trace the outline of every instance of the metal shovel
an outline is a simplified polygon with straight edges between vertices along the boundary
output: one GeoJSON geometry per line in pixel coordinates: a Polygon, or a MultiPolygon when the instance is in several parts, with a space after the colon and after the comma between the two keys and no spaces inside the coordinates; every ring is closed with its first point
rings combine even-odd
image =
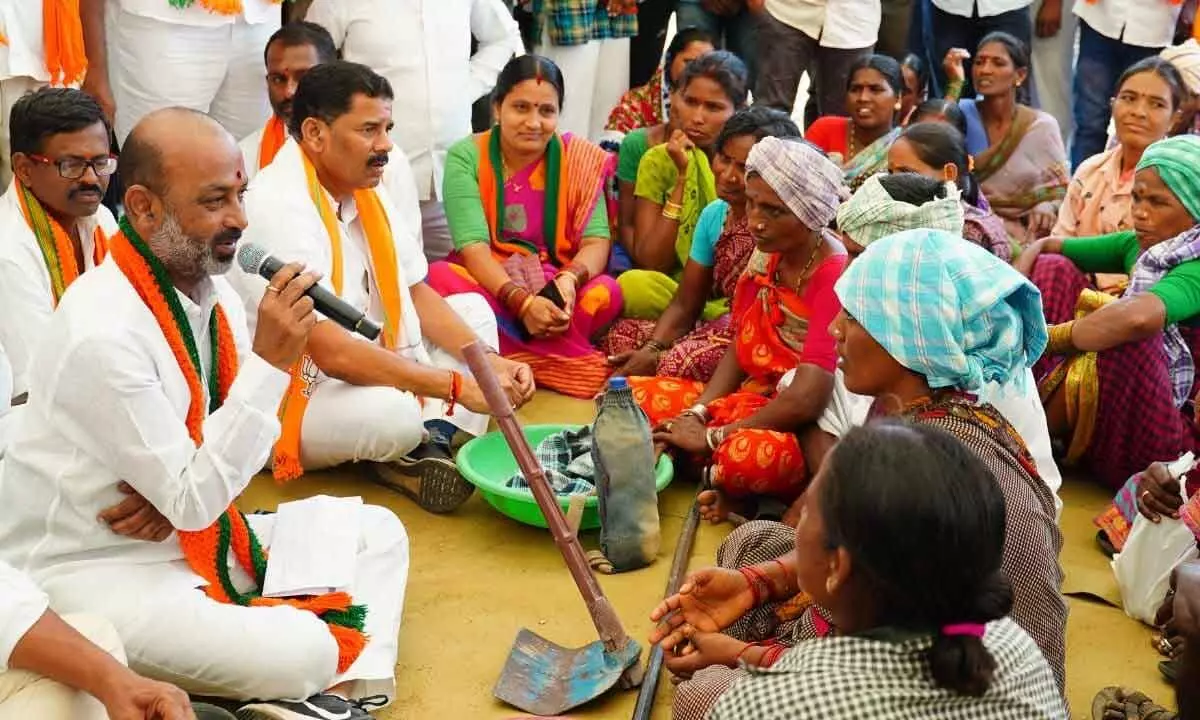
{"type": "Polygon", "coordinates": [[[638,687],[642,678],[639,645],[627,635],[613,607],[607,599],[591,571],[580,543],[568,524],[532,448],[520,427],[510,403],[487,359],[485,347],[477,341],[463,348],[464,356],[489,405],[502,433],[526,479],[558,547],[586,605],[600,640],[580,648],[567,648],[551,642],[527,629],[520,630],[493,692],[497,698],[525,712],[540,716],[556,716],[592,700],[619,684],[624,688],[638,687]]]}

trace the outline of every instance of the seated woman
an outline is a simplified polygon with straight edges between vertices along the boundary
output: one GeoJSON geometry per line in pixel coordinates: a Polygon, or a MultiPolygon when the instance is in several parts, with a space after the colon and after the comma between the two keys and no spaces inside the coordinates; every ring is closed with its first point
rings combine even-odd
{"type": "Polygon", "coordinates": [[[732,315],[735,336],[708,384],[676,378],[630,377],[635,397],[656,427],[654,440],[685,458],[702,458],[714,489],[701,497],[702,514],[713,522],[722,519],[737,502],[773,498],[784,507],[801,494],[829,444],[814,424],[828,401],[836,359],[827,326],[839,310],[832,288],[847,260],[843,247],[827,226],[837,210],[842,174],[821,152],[804,141],[766,137],[751,148],[746,165],[746,216],[757,248],[735,290],[732,315]],[[781,393],[774,390],[783,373],[796,368],[795,380],[781,393]]]}
{"type": "MultiPolygon", "coordinates": [[[[974,174],[993,211],[1004,220],[1010,237],[1022,247],[1051,232],[1069,181],[1066,154],[1058,124],[1053,116],[1024,104],[1027,91],[1022,89],[1028,78],[1030,65],[1028,49],[1020,40],[1006,33],[994,32],[984,37],[978,46],[972,67],[973,83],[981,98],[959,101],[969,126],[966,136],[967,151],[975,158],[974,174]]],[[[947,55],[946,70],[952,81],[965,78],[962,62],[965,52],[953,48],[947,55]]]]}
{"type": "MultiPolygon", "coordinates": [[[[1001,567],[1013,586],[1012,620],[1033,638],[1051,668],[1060,694],[1064,686],[1066,605],[1060,591],[1062,576],[1058,561],[1062,540],[1055,518],[1054,500],[1015,430],[992,406],[978,404],[971,394],[988,382],[1007,383],[1025,370],[1040,353],[1047,340],[1036,289],[1007,264],[955,235],[940,231],[912,230],[877,240],[845,270],[836,290],[845,309],[832,324],[847,391],[875,398],[871,416],[889,415],[942,429],[957,438],[990,470],[1007,506],[1001,567]]],[[[676,687],[674,718],[702,718],[734,681],[751,673],[737,667],[739,658],[759,667],[774,665],[785,651],[801,641],[840,632],[837,620],[794,583],[798,566],[815,560],[795,552],[793,529],[781,523],[750,522],[733,531],[717,552],[718,567],[694,572],[677,593],[655,608],[650,619],[665,622],[649,639],[671,651],[682,631],[723,632],[739,642],[721,644],[718,653],[689,660],[690,679],[676,687]]],[[[872,527],[872,533],[885,539],[896,535],[872,527]]]]}
{"type": "Polygon", "coordinates": [[[1067,444],[1066,462],[1081,462],[1102,482],[1115,491],[1132,475],[1155,461],[1173,459],[1195,447],[1192,413],[1184,405],[1194,395],[1195,363],[1189,344],[1196,334],[1191,323],[1200,313],[1200,177],[1200,138],[1188,135],[1162,140],[1146,149],[1136,170],[1132,195],[1133,230],[1092,238],[1063,239],[1048,238],[1027,248],[1015,265],[1041,288],[1052,342],[1036,369],[1052,435],[1067,444]],[[1086,273],[1128,273],[1133,279],[1120,299],[1094,291],[1086,273]]]}
{"type": "MultiPolygon", "coordinates": [[[[737,56],[725,51],[713,51],[698,58],[686,66],[680,78],[672,111],[677,126],[666,143],[652,148],[645,153],[637,171],[634,231],[626,246],[635,269],[622,274],[619,281],[625,296],[625,316],[653,320],[659,318],[675,295],[682,270],[690,252],[692,238],[701,210],[716,198],[715,180],[710,163],[716,140],[726,121],[746,102],[748,75],[747,67],[737,56]]],[[[705,319],[712,319],[724,311],[720,303],[705,313],[705,319]]]]}
{"type": "Polygon", "coordinates": [[[671,98],[685,67],[693,60],[714,49],[711,35],[696,28],[686,28],[676,33],[666,50],[663,62],[648,85],[630,90],[611,114],[606,129],[624,135],[620,141],[617,170],[619,247],[623,249],[631,246],[635,228],[635,185],[640,162],[649,149],[665,143],[674,131],[679,129],[678,112],[673,121],[669,112],[671,98]]]}
{"type": "Polygon", "coordinates": [[[924,59],[915,54],[910,53],[904,57],[901,66],[903,85],[903,90],[901,96],[901,107],[898,115],[901,126],[908,125],[917,107],[926,101],[928,97],[930,81],[929,69],[924,59]]]}
{"type": "Polygon", "coordinates": [[[693,60],[715,49],[712,36],[707,32],[697,27],[688,27],[678,30],[665,50],[662,62],[647,84],[627,90],[611,112],[605,127],[605,133],[615,133],[625,137],[638,130],[644,130],[640,144],[644,153],[647,141],[651,147],[666,141],[662,134],[669,117],[671,98],[684,68],[693,60]]]}
{"type": "Polygon", "coordinates": [[[682,641],[665,655],[667,667],[684,672],[698,657],[759,666],[764,658],[777,655],[769,673],[748,673],[717,698],[709,720],[858,720],[901,720],[913,717],[970,720],[977,718],[1059,720],[1067,715],[1050,667],[1029,635],[1007,616],[1014,603],[1013,588],[1001,568],[1005,542],[1006,502],[987,465],[952,434],[926,425],[885,420],[854,430],[835,447],[803,500],[804,512],[794,535],[795,566],[770,577],[751,572],[746,594],[755,599],[800,592],[825,609],[839,631],[837,639],[812,639],[780,653],[777,648],[749,646],[730,637],[688,627],[667,639],[682,641]]]}
{"type": "Polygon", "coordinates": [[[1136,63],[1126,70],[1118,81],[1116,94],[1112,101],[1112,118],[1115,125],[1117,145],[1084,161],[1075,172],[1051,234],[1055,237],[1087,237],[1127,230],[1133,225],[1130,209],[1130,196],[1134,180],[1134,170],[1148,146],[1167,136],[1174,119],[1178,118],[1186,90],[1180,75],[1173,65],[1158,57],[1152,56],[1136,63]]]}
{"type": "Polygon", "coordinates": [[[760,106],[737,111],[725,125],[717,141],[712,165],[719,199],[709,204],[701,213],[678,290],[658,322],[628,318],[617,321],[600,345],[619,375],[661,375],[708,382],[731,342],[733,331],[728,312],[713,320],[697,323],[708,300],[730,299],[756,245],[745,220],[745,174],[747,157],[755,142],[765,137],[799,137],[801,131],[784,112],[760,106]]]}
{"type": "MultiPolygon", "coordinates": [[[[848,253],[855,258],[876,241],[896,233],[917,229],[942,230],[956,236],[965,236],[963,219],[966,206],[956,196],[957,190],[951,185],[909,171],[872,177],[848,200],[838,208],[837,225],[848,253]]],[[[976,391],[979,402],[993,405],[1016,430],[1036,463],[1038,474],[1054,495],[1056,509],[1062,510],[1058,492],[1063,480],[1054,458],[1051,440],[1032,369],[1026,368],[1004,383],[988,382],[976,391]]],[[[872,399],[850,393],[846,390],[843,374],[839,371],[835,376],[833,396],[818,424],[823,430],[837,437],[867,420],[872,399]]]]}
{"type": "Polygon", "coordinates": [[[448,260],[431,264],[427,283],[444,296],[473,291],[485,297],[496,313],[500,328],[500,353],[530,364],[538,385],[577,397],[591,397],[603,387],[609,371],[604,355],[595,350],[591,340],[618,317],[621,307],[621,293],[614,279],[603,275],[610,252],[608,217],[602,187],[612,172],[613,157],[581,137],[555,132],[563,95],[563,77],[555,64],[542,56],[526,55],[512,59],[500,73],[494,93],[494,111],[498,124],[487,132],[458,141],[448,152],[443,183],[446,214],[456,249],[448,260]]]}
{"type": "Polygon", "coordinates": [[[901,108],[901,98],[904,88],[901,67],[893,58],[883,55],[868,55],[851,65],[847,81],[846,105],[851,117],[826,116],[817,119],[806,131],[805,138],[826,152],[834,162],[842,165],[845,183],[854,190],[869,176],[885,169],[888,148],[899,132],[896,120],[901,108]]]}
{"type": "Polygon", "coordinates": [[[914,172],[945,182],[953,183],[959,188],[964,216],[962,236],[1008,262],[1013,256],[1013,248],[1002,220],[987,209],[980,209],[987,204],[970,169],[970,159],[966,153],[963,137],[950,124],[934,122],[919,122],[904,129],[888,151],[888,172],[914,172]]]}

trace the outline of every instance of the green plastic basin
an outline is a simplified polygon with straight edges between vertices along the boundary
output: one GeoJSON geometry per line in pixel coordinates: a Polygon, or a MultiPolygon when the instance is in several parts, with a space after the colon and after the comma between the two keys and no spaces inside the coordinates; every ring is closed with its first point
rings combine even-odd
{"type": "MultiPolygon", "coordinates": [[[[519,468],[501,432],[496,431],[475,438],[464,444],[456,457],[458,468],[466,479],[476,486],[487,502],[502,514],[527,525],[543,528],[549,527],[530,490],[507,487],[506,483],[519,468]]],[[[579,425],[546,424],[526,426],[522,429],[534,450],[544,438],[553,433],[580,427],[579,425]]],[[[656,468],[656,489],[660,492],[673,480],[673,463],[665,453],[660,459],[656,468]]],[[[592,496],[587,499],[580,527],[587,530],[599,528],[598,497],[592,496]]],[[[559,501],[565,514],[568,507],[568,496],[560,496],[559,501]]]]}

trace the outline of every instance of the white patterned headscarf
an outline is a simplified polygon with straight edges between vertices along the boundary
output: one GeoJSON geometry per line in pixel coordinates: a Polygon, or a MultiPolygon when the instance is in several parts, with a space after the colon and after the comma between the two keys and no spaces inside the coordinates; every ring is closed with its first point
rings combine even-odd
{"type": "Polygon", "coordinates": [[[1190,39],[1179,45],[1164,48],[1160,53],[1161,58],[1169,62],[1180,72],[1190,91],[1194,94],[1200,94],[1200,43],[1195,39],[1190,39]]]}
{"type": "Polygon", "coordinates": [[[947,183],[947,196],[918,205],[894,199],[880,181],[883,176],[877,174],[866,180],[847,202],[842,203],[837,212],[837,227],[859,246],[866,247],[876,240],[905,230],[918,229],[942,230],[961,237],[964,223],[964,212],[960,201],[961,193],[953,184],[947,183]]]}
{"type": "Polygon", "coordinates": [[[802,140],[767,137],[758,141],[751,150],[746,161],[746,173],[755,173],[765,181],[795,215],[810,229],[817,230],[825,227],[834,219],[840,202],[848,196],[848,191],[843,185],[843,172],[817,148],[802,140]]]}

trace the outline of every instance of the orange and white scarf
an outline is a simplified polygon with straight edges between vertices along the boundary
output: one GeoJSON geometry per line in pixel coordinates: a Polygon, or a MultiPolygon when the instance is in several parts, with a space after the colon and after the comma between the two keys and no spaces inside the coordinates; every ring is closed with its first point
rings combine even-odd
{"type": "MultiPolygon", "coordinates": [[[[43,0],[42,6],[43,18],[43,40],[47,71],[52,85],[70,86],[82,83],[88,67],[78,0],[43,0]]],[[[0,31],[0,44],[8,45],[9,39],[0,31]]]]}
{"type": "MultiPolygon", "coordinates": [[[[56,220],[46,212],[32,192],[18,181],[13,186],[24,218],[36,240],[50,277],[53,303],[56,307],[66,289],[79,277],[83,270],[78,266],[74,246],[66,229],[56,220]]],[[[107,238],[97,223],[93,236],[93,264],[98,265],[103,259],[107,251],[107,238]]]]}
{"type": "MultiPolygon", "coordinates": [[[[384,316],[381,342],[384,348],[394,351],[399,345],[403,308],[400,286],[400,273],[391,226],[383,206],[374,189],[361,189],[354,193],[354,202],[367,243],[370,263],[378,288],[384,316]]],[[[279,410],[282,429],[274,451],[273,472],[276,480],[283,482],[299,477],[304,473],[300,458],[300,438],[304,415],[315,384],[315,373],[304,373],[305,366],[312,366],[311,358],[306,355],[291,370],[291,382],[279,410]]],[[[337,216],[328,194],[321,185],[313,165],[300,149],[309,195],[318,212],[330,243],[331,257],[330,280],[336,295],[341,295],[343,286],[343,251],[337,216]]]]}

